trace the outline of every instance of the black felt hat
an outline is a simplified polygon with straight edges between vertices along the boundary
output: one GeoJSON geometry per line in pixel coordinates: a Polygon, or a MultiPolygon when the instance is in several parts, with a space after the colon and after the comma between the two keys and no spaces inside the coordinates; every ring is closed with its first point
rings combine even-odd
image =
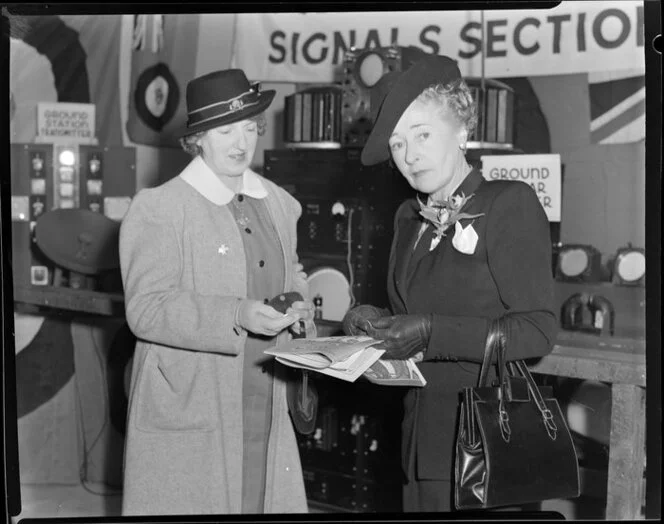
{"type": "Polygon", "coordinates": [[[462,77],[456,61],[446,56],[438,55],[429,55],[412,64],[413,65],[403,72],[390,78],[389,91],[383,100],[373,127],[361,154],[361,161],[363,165],[374,165],[389,159],[388,140],[401,116],[407,108],[420,94],[427,87],[437,84],[445,84],[462,77]]]}
{"type": "Polygon", "coordinates": [[[185,128],[181,131],[180,136],[184,136],[203,131],[249,118],[263,112],[271,103],[277,91],[272,90],[260,91],[258,82],[251,84],[242,69],[228,69],[210,73],[194,79],[188,83],[186,91],[186,99],[188,116],[185,128]]]}

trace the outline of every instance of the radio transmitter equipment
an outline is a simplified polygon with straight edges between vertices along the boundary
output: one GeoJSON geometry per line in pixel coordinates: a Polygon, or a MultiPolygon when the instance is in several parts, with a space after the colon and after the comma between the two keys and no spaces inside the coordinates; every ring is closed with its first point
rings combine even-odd
{"type": "Polygon", "coordinates": [[[104,292],[118,295],[121,309],[121,287],[117,265],[112,272],[107,266],[111,258],[104,254],[117,252],[117,229],[136,190],[135,161],[135,150],[131,148],[61,143],[37,143],[33,144],[11,144],[12,234],[14,291],[16,302],[107,314],[111,314],[112,306],[104,292]]]}

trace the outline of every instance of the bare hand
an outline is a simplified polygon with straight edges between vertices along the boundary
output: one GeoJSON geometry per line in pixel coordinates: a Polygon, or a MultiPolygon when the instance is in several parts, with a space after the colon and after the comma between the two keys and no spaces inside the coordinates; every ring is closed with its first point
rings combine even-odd
{"type": "Polygon", "coordinates": [[[313,322],[315,309],[313,303],[309,300],[295,301],[288,309],[286,313],[297,319],[291,326],[291,330],[300,335],[300,320],[304,321],[306,325],[313,322]]]}
{"type": "Polygon", "coordinates": [[[255,300],[244,299],[240,303],[237,313],[237,323],[246,330],[252,333],[261,335],[274,336],[298,320],[294,315],[288,314],[284,315],[272,307],[255,300]]]}

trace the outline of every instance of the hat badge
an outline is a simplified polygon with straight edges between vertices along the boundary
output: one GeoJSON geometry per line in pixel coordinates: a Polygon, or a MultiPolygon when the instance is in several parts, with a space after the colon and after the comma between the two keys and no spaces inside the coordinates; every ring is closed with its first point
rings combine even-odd
{"type": "Polygon", "coordinates": [[[244,102],[240,99],[236,99],[231,102],[230,107],[231,111],[235,111],[240,110],[244,106],[244,102]]]}

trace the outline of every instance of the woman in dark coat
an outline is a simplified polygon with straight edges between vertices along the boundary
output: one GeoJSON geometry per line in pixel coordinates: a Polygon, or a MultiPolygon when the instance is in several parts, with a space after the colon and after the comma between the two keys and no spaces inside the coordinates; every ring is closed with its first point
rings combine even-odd
{"type": "Polygon", "coordinates": [[[381,310],[365,304],[348,311],[343,323],[348,334],[366,334],[384,341],[385,359],[416,359],[428,385],[407,391],[402,429],[402,463],[406,478],[403,493],[405,511],[449,511],[453,509],[454,451],[458,420],[459,393],[464,387],[476,385],[489,325],[496,318],[506,316],[508,335],[507,357],[511,360],[540,357],[551,351],[557,324],[554,311],[550,236],[547,218],[532,187],[519,181],[486,181],[479,170],[471,168],[465,158],[466,144],[477,122],[476,106],[454,60],[444,56],[427,56],[393,79],[361,156],[364,166],[391,160],[417,193],[402,204],[396,213],[387,284],[391,311],[381,310]]]}

